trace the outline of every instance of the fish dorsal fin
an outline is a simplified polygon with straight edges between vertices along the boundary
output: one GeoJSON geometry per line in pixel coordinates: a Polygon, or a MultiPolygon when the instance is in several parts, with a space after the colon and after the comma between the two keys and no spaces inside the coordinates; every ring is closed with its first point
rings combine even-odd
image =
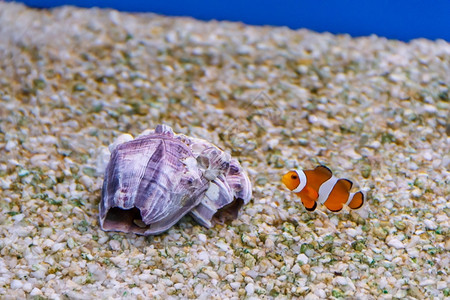
{"type": "Polygon", "coordinates": [[[325,175],[325,173],[328,177],[328,178],[332,177],[333,174],[331,170],[327,167],[323,165],[320,165],[318,166],[314,169],[315,171],[325,175]]]}
{"type": "Polygon", "coordinates": [[[333,172],[331,172],[330,168],[326,167],[328,166],[321,165],[319,166],[317,166],[314,170],[319,172],[323,172],[329,175],[330,177],[333,176],[333,172]]]}
{"type": "Polygon", "coordinates": [[[311,188],[317,192],[318,192],[322,184],[328,180],[333,177],[331,172],[327,167],[323,166],[319,166],[312,170],[305,170],[304,172],[307,179],[308,185],[311,188]]]}
{"type": "Polygon", "coordinates": [[[303,190],[307,184],[309,188],[310,188],[317,192],[323,183],[328,180],[332,177],[332,171],[325,166],[321,165],[312,170],[294,170],[299,177],[300,182],[297,188],[294,189],[293,192],[297,193],[303,190]]]}

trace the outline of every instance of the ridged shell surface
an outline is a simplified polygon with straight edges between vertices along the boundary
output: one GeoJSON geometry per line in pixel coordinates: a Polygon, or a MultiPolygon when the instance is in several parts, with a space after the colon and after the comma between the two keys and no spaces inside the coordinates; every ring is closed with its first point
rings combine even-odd
{"type": "Polygon", "coordinates": [[[180,220],[185,214],[190,213],[202,225],[210,227],[219,222],[237,217],[240,207],[251,199],[251,184],[247,176],[240,166],[237,160],[205,140],[192,138],[182,135],[175,135],[170,127],[160,124],[154,131],[147,132],[135,139],[128,135],[120,137],[111,147],[111,156],[106,168],[100,207],[100,224],[103,230],[112,231],[131,232],[143,235],[152,235],[164,232],[180,220]]]}

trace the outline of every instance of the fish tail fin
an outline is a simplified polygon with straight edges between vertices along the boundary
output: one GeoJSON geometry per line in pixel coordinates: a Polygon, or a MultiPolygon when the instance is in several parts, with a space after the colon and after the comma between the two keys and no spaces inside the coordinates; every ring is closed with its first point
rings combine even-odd
{"type": "Polygon", "coordinates": [[[359,192],[353,193],[350,194],[349,197],[347,204],[351,209],[358,209],[362,207],[364,203],[364,195],[360,190],[359,192]]]}

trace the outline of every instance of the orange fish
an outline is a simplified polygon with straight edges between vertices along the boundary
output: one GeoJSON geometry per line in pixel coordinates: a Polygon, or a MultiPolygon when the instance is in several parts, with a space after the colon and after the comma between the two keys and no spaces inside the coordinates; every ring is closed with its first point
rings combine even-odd
{"type": "Polygon", "coordinates": [[[315,211],[318,202],[324,205],[330,210],[334,212],[338,212],[342,209],[344,204],[348,205],[350,208],[355,209],[362,207],[364,200],[364,194],[360,191],[354,193],[350,193],[353,183],[347,179],[339,179],[334,176],[333,175],[331,170],[325,166],[321,165],[312,170],[291,170],[282,177],[282,181],[287,188],[295,193],[301,198],[303,204],[308,211],[315,211]]]}

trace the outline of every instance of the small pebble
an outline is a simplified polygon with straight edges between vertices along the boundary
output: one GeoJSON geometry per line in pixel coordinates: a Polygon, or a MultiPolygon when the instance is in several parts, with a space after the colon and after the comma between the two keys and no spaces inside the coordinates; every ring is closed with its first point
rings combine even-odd
{"type": "Polygon", "coordinates": [[[348,284],[346,278],[345,278],[341,276],[337,276],[335,279],[336,283],[340,285],[346,285],[348,284]]]}
{"type": "Polygon", "coordinates": [[[203,251],[198,254],[198,259],[205,261],[209,261],[209,255],[207,251],[203,251]]]}
{"type": "Polygon", "coordinates": [[[423,221],[424,223],[426,228],[430,230],[436,230],[438,226],[437,225],[434,221],[430,220],[425,220],[423,221]]]}
{"type": "Polygon", "coordinates": [[[241,283],[239,282],[234,282],[230,283],[230,286],[235,290],[236,290],[240,287],[241,283]]]}
{"type": "Polygon", "coordinates": [[[4,149],[9,152],[10,151],[11,151],[17,147],[17,143],[15,141],[11,140],[10,140],[6,143],[6,147],[5,145],[4,149]]]}
{"type": "Polygon", "coordinates": [[[246,285],[245,290],[247,295],[249,296],[253,295],[253,294],[255,290],[254,284],[252,283],[250,283],[246,285]]]}
{"type": "Polygon", "coordinates": [[[32,289],[30,293],[30,296],[34,297],[37,296],[42,295],[42,291],[39,289],[35,287],[35,288],[32,289]]]}
{"type": "Polygon", "coordinates": [[[110,246],[112,250],[117,251],[121,250],[121,245],[119,241],[115,240],[111,240],[109,243],[110,246]]]}
{"type": "Polygon", "coordinates": [[[297,256],[297,261],[301,263],[303,265],[307,264],[309,260],[309,258],[304,254],[302,253],[297,256]]]}
{"type": "Polygon", "coordinates": [[[24,286],[23,285],[22,281],[18,280],[13,280],[11,283],[11,289],[20,289],[24,286]]]}
{"type": "Polygon", "coordinates": [[[392,238],[386,243],[391,247],[393,247],[397,249],[401,249],[405,247],[403,243],[399,240],[396,238],[392,238]]]}
{"type": "Polygon", "coordinates": [[[198,237],[199,241],[203,243],[204,243],[208,240],[207,239],[206,235],[203,234],[199,234],[198,237]]]}

